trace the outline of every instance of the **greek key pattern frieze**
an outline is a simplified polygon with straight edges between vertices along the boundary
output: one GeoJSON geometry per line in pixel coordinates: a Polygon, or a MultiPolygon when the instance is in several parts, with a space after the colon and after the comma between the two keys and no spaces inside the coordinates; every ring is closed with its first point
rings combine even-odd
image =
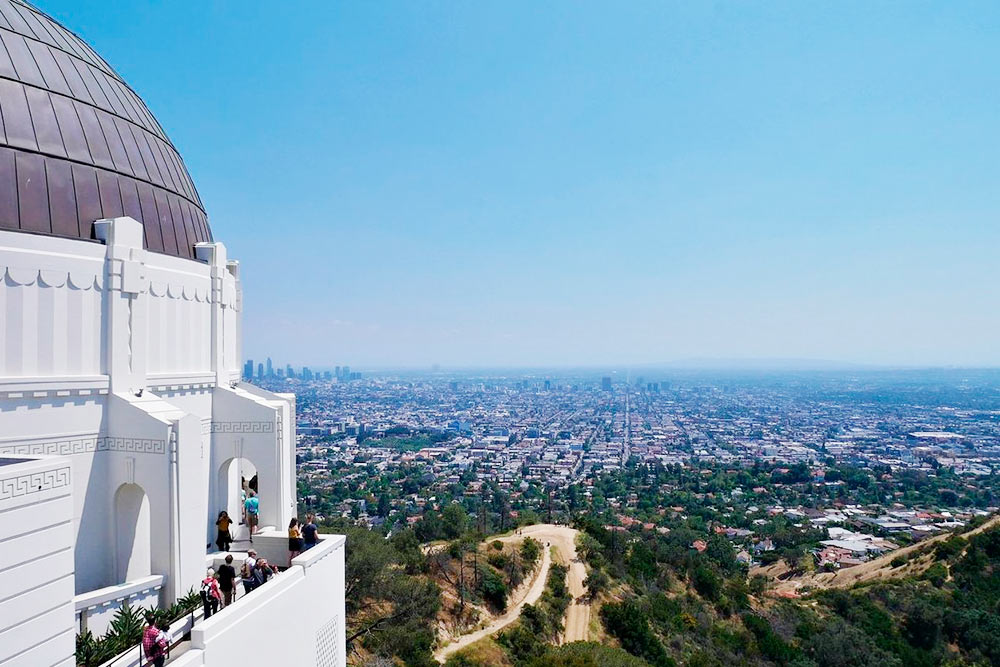
{"type": "Polygon", "coordinates": [[[164,454],[166,451],[166,445],[164,440],[133,438],[107,437],[102,439],[104,440],[104,447],[99,449],[99,451],[119,451],[133,453],[164,454]]]}
{"type": "Polygon", "coordinates": [[[268,421],[229,421],[225,422],[211,422],[211,433],[270,433],[274,431],[275,423],[268,421]]]}
{"type": "Polygon", "coordinates": [[[163,440],[150,439],[94,436],[50,441],[23,443],[0,444],[0,455],[33,456],[65,456],[106,451],[116,451],[132,453],[165,454],[166,446],[163,440]]]}
{"type": "Polygon", "coordinates": [[[70,486],[70,467],[59,468],[59,469],[43,471],[4,479],[0,479],[0,501],[7,500],[31,494],[70,486]]]}

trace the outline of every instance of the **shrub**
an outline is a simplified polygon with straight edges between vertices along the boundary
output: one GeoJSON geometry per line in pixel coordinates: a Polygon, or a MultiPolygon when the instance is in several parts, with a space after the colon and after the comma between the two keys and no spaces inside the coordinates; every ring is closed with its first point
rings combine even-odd
{"type": "Polygon", "coordinates": [[[639,607],[633,602],[605,604],[601,609],[600,616],[608,632],[618,639],[624,649],[630,653],[645,660],[655,667],[673,667],[676,663],[668,656],[664,647],[650,628],[648,619],[639,607]]]}
{"type": "Polygon", "coordinates": [[[948,570],[941,562],[934,562],[923,574],[923,578],[930,582],[936,587],[941,587],[948,577],[948,570]]]}
{"type": "Polygon", "coordinates": [[[509,559],[503,553],[490,553],[487,557],[487,561],[491,566],[500,570],[504,570],[509,564],[509,559]]]}
{"type": "Polygon", "coordinates": [[[506,609],[508,591],[506,585],[501,577],[495,572],[491,570],[486,570],[483,574],[481,588],[481,592],[484,599],[496,609],[501,610],[506,609]]]}

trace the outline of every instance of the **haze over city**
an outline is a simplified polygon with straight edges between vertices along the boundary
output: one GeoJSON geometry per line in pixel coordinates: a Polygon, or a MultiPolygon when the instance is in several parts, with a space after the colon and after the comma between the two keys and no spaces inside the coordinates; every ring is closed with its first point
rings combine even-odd
{"type": "Polygon", "coordinates": [[[71,667],[287,665],[298,667],[931,667],[1000,665],[1000,366],[997,251],[1000,6],[955,2],[454,2],[280,3],[0,0],[0,665],[71,667]]]}
{"type": "Polygon", "coordinates": [[[998,365],[996,287],[998,144],[997,6],[934,3],[880,4],[581,3],[464,5],[318,3],[307,13],[239,3],[119,3],[110,16],[104,3],[52,0],[45,9],[73,23],[146,98],[185,157],[218,234],[247,269],[245,353],[255,359],[284,348],[293,364],[333,363],[332,354],[360,366],[637,364],[691,360],[792,358],[883,365],[998,365]],[[135,41],[154,31],[163,36],[151,48],[135,49],[135,41]]]}

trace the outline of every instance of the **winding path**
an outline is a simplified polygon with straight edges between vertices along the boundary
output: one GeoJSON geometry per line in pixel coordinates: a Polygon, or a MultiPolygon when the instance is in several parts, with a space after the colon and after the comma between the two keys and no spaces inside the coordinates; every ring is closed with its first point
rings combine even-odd
{"type": "Polygon", "coordinates": [[[433,657],[441,663],[450,655],[486,637],[498,632],[518,619],[524,604],[534,604],[544,592],[552,558],[549,548],[543,548],[546,543],[557,548],[561,561],[569,563],[568,587],[573,599],[567,613],[563,643],[587,639],[590,615],[590,606],[581,602],[584,594],[583,582],[586,576],[585,565],[577,559],[575,541],[578,531],[569,527],[545,524],[524,527],[521,533],[500,538],[504,543],[519,542],[525,537],[532,537],[543,544],[541,567],[537,568],[535,576],[523,598],[484,628],[464,635],[436,651],[433,657]]]}

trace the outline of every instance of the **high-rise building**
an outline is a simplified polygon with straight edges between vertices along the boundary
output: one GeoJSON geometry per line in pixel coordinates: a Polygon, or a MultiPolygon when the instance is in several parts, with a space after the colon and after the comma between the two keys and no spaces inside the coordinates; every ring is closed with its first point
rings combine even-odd
{"type": "Polygon", "coordinates": [[[257,368],[257,378],[259,379],[263,379],[264,375],[264,368],[263,363],[258,363],[257,368]]]}
{"type": "MultiPolygon", "coordinates": [[[[296,513],[295,401],[241,382],[241,349],[242,269],[212,232],[203,204],[178,152],[141,99],[95,51],[49,16],[20,0],[0,0],[0,52],[5,63],[0,90],[0,320],[4,327],[0,377],[0,666],[76,665],[74,637],[83,629],[102,637],[119,608],[170,607],[205,578],[206,568],[221,563],[225,553],[206,553],[220,508],[239,518],[244,480],[259,475],[259,525],[278,527],[254,534],[254,548],[286,568],[249,597],[206,621],[189,614],[172,620],[171,644],[187,639],[181,661],[187,667],[239,664],[312,666],[345,665],[344,537],[326,534],[307,554],[288,562],[286,526],[296,513]],[[248,642],[248,627],[261,635],[248,642]],[[295,642],[283,638],[294,627],[295,642]]],[[[135,49],[157,48],[157,34],[144,31],[141,43],[125,29],[119,36],[135,49]]],[[[245,558],[247,527],[235,525],[237,568],[245,558]]],[[[122,660],[138,665],[141,646],[131,645],[122,660]]]]}
{"type": "Polygon", "coordinates": [[[603,376],[601,382],[602,390],[606,391],[610,391],[612,388],[612,379],[608,376],[603,376]]]}
{"type": "Polygon", "coordinates": [[[287,364],[286,367],[286,371],[285,373],[286,377],[295,379],[293,378],[297,377],[291,364],[287,364]]]}
{"type": "Polygon", "coordinates": [[[274,376],[274,370],[272,360],[269,356],[266,360],[266,377],[270,378],[274,376]]]}
{"type": "Polygon", "coordinates": [[[252,359],[248,359],[244,364],[243,373],[243,379],[248,381],[253,379],[253,373],[254,367],[252,359]]]}
{"type": "Polygon", "coordinates": [[[342,376],[341,366],[336,366],[335,369],[335,375],[336,379],[341,380],[342,376]]]}

